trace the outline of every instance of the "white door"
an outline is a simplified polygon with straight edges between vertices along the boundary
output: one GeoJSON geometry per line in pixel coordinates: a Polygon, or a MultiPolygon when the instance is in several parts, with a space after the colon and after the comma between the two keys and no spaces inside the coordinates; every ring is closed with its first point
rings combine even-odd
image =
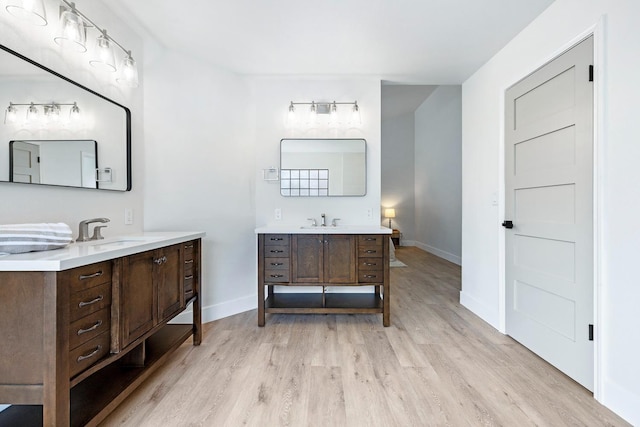
{"type": "Polygon", "coordinates": [[[40,183],[39,145],[27,143],[19,141],[15,141],[12,145],[12,163],[11,180],[12,182],[35,183],[40,183]]]}
{"type": "Polygon", "coordinates": [[[508,334],[588,389],[593,390],[593,344],[590,340],[590,326],[593,322],[593,128],[593,85],[591,81],[594,37],[590,37],[510,88],[506,91],[505,168],[506,286],[506,329],[508,334]]]}

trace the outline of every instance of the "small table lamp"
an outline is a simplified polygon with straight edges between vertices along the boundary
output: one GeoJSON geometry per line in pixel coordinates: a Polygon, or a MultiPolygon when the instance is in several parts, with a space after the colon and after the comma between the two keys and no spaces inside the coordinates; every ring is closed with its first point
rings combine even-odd
{"type": "Polygon", "coordinates": [[[395,210],[394,208],[386,208],[384,212],[384,216],[389,219],[389,228],[391,228],[391,219],[396,217],[395,210]]]}

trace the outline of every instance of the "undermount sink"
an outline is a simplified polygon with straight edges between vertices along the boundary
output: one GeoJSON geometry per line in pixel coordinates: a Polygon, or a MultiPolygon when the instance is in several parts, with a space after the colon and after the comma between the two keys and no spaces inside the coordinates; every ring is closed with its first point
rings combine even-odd
{"type": "Polygon", "coordinates": [[[149,238],[141,236],[140,237],[132,236],[128,236],[119,238],[118,237],[94,241],[84,242],[87,246],[99,247],[116,246],[123,246],[128,244],[137,243],[142,243],[154,240],[149,238]]]}

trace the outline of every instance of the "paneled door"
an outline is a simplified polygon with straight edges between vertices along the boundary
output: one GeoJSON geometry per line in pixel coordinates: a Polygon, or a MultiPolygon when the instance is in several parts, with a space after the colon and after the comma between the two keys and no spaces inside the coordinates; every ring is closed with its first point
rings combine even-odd
{"type": "Polygon", "coordinates": [[[593,344],[590,339],[593,321],[593,84],[593,37],[589,37],[507,90],[505,101],[505,190],[506,266],[506,330],[508,334],[587,388],[593,390],[593,344]]]}
{"type": "Polygon", "coordinates": [[[9,180],[13,182],[30,183],[40,183],[39,145],[17,141],[13,143],[12,158],[12,175],[9,180]]]}

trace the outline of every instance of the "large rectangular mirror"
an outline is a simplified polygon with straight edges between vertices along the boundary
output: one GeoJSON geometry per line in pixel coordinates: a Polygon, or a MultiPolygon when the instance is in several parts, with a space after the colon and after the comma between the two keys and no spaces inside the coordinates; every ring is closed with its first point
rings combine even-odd
{"type": "Polygon", "coordinates": [[[280,167],[280,192],[282,196],[289,197],[360,196],[364,196],[366,192],[366,141],[362,139],[282,139],[280,147],[281,162],[280,167]]]}
{"type": "Polygon", "coordinates": [[[0,181],[27,184],[47,185],[106,190],[127,191],[131,190],[131,118],[129,109],[5,47],[0,45],[0,165],[0,181]]]}

